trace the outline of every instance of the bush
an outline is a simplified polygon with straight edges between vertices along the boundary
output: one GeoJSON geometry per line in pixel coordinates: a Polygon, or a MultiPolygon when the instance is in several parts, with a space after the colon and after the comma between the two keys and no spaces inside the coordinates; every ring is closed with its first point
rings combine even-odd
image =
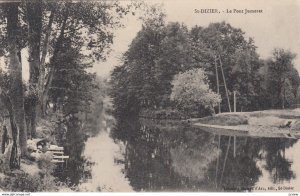
{"type": "Polygon", "coordinates": [[[46,153],[47,154],[42,153],[37,160],[37,162],[39,169],[40,169],[45,173],[51,174],[54,170],[55,168],[55,164],[51,162],[52,158],[52,154],[46,153]]]}
{"type": "Polygon", "coordinates": [[[143,110],[140,112],[139,117],[153,119],[161,119],[159,120],[166,119],[172,119],[174,120],[185,119],[185,116],[180,112],[177,110],[168,108],[166,109],[150,110],[152,109],[143,110]]]}
{"type": "Polygon", "coordinates": [[[34,192],[51,191],[55,191],[59,188],[56,185],[55,181],[53,176],[49,175],[43,175],[42,173],[38,174],[31,175],[26,173],[21,173],[23,174],[17,174],[16,176],[12,177],[5,177],[1,184],[3,187],[5,191],[24,192],[34,192]]]}
{"type": "Polygon", "coordinates": [[[199,122],[205,124],[219,125],[226,126],[234,126],[239,125],[248,124],[248,118],[246,115],[230,114],[224,114],[226,115],[221,115],[211,116],[199,119],[199,122]]]}
{"type": "MultiPolygon", "coordinates": [[[[59,187],[54,176],[52,176],[53,171],[55,167],[55,166],[51,161],[52,159],[51,154],[41,154],[41,156],[37,159],[37,163],[39,170],[38,171],[33,173],[33,171],[29,169],[28,171],[19,171],[16,173],[10,174],[13,176],[5,176],[1,182],[0,180],[0,182],[1,187],[6,191],[37,192],[48,191],[46,192],[52,191],[56,191],[60,188],[59,187]]],[[[27,164],[28,166],[28,163],[24,163],[22,164],[27,164]]]]}
{"type": "Polygon", "coordinates": [[[201,106],[209,110],[212,115],[214,112],[214,108],[221,100],[220,95],[212,91],[209,86],[209,82],[205,73],[203,69],[194,69],[175,75],[172,84],[172,92],[170,96],[171,101],[177,102],[177,106],[188,113],[199,110],[201,106]]]}

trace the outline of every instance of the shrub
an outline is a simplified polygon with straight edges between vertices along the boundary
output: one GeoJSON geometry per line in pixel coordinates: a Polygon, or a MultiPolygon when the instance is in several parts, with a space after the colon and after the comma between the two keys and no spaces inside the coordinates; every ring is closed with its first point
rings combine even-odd
{"type": "Polygon", "coordinates": [[[248,124],[248,117],[245,115],[225,114],[227,115],[221,115],[211,116],[199,119],[199,122],[205,124],[219,125],[226,126],[233,126],[237,125],[248,124]]]}
{"type": "Polygon", "coordinates": [[[177,110],[169,108],[165,108],[167,109],[152,110],[150,109],[146,110],[142,110],[139,115],[140,117],[152,119],[175,119],[173,120],[181,119],[185,119],[184,115],[180,112],[177,110]]]}
{"type": "Polygon", "coordinates": [[[181,73],[174,76],[172,83],[172,92],[170,98],[171,100],[176,102],[178,106],[183,110],[187,111],[189,113],[194,110],[200,110],[199,106],[209,109],[211,113],[215,113],[213,108],[221,101],[220,95],[212,91],[209,86],[209,82],[205,73],[202,69],[194,69],[181,73]]]}
{"type": "Polygon", "coordinates": [[[38,167],[40,170],[37,172],[32,173],[28,173],[33,171],[29,169],[28,171],[20,171],[16,173],[10,174],[14,176],[5,176],[1,182],[0,183],[4,190],[7,191],[35,192],[52,191],[57,191],[59,188],[59,183],[58,185],[54,176],[52,176],[52,175],[55,165],[51,162],[52,158],[52,154],[41,154],[41,156],[37,159],[37,163],[38,167]]]}
{"type": "Polygon", "coordinates": [[[37,162],[39,169],[41,169],[44,173],[48,173],[51,174],[55,168],[55,164],[51,162],[52,158],[52,154],[48,153],[42,153],[37,160],[37,162]]]}
{"type": "Polygon", "coordinates": [[[32,175],[25,173],[21,173],[23,174],[17,174],[16,176],[12,177],[5,177],[3,181],[1,183],[4,189],[4,190],[8,191],[23,192],[34,192],[51,191],[55,191],[58,189],[55,182],[55,178],[53,176],[49,175],[37,174],[32,175]]]}

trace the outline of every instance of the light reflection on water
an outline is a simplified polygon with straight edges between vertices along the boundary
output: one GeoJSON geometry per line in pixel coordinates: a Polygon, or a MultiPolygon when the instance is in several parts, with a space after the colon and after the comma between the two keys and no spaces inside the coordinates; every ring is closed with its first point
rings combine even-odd
{"type": "Polygon", "coordinates": [[[117,164],[115,160],[123,160],[123,155],[121,154],[123,145],[114,143],[114,142],[106,131],[102,131],[98,136],[91,138],[87,140],[84,152],[84,156],[89,160],[94,163],[91,167],[91,178],[86,182],[79,185],[81,191],[102,191],[109,192],[107,191],[121,192],[119,191],[126,192],[133,191],[127,180],[122,172],[124,166],[117,164]]]}

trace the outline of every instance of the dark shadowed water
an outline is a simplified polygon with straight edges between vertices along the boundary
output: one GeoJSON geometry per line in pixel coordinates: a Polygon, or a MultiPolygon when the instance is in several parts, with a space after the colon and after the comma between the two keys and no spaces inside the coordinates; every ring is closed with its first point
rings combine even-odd
{"type": "Polygon", "coordinates": [[[73,175],[68,175],[73,182],[83,182],[82,177],[87,178],[81,186],[86,191],[188,191],[277,191],[299,191],[300,177],[300,143],[297,139],[251,137],[219,134],[208,132],[185,125],[180,122],[153,121],[148,120],[134,119],[121,122],[112,130],[107,132],[103,131],[96,137],[88,139],[85,144],[85,149],[78,160],[86,160],[77,162],[68,172],[73,175]],[[93,162],[87,167],[87,160],[93,162]]]}
{"type": "Polygon", "coordinates": [[[207,132],[184,125],[179,122],[174,122],[143,120],[129,120],[119,123],[117,127],[112,133],[114,140],[121,140],[126,144],[124,148],[124,159],[116,163],[124,166],[124,174],[134,191],[247,191],[269,191],[285,189],[285,191],[299,191],[300,177],[300,144],[297,139],[279,138],[267,138],[253,137],[231,136],[207,132]]]}

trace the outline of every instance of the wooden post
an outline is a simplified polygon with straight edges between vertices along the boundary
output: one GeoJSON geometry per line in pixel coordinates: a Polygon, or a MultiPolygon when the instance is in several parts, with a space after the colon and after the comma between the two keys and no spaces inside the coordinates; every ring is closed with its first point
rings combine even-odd
{"type": "Polygon", "coordinates": [[[236,112],[236,91],[233,91],[234,95],[234,112],[236,112]]]}
{"type": "MultiPolygon", "coordinates": [[[[215,63],[214,61],[215,65],[216,77],[217,89],[217,93],[220,94],[219,79],[217,65],[217,60],[215,55],[214,58],[215,63]]],[[[221,104],[219,101],[218,106],[218,113],[221,113],[221,104]]]]}
{"type": "Polygon", "coordinates": [[[220,66],[223,78],[225,90],[228,104],[229,112],[231,112],[231,108],[230,101],[228,93],[228,91],[227,87],[224,73],[223,68],[223,66],[220,55],[219,54],[219,58],[220,66]]]}

